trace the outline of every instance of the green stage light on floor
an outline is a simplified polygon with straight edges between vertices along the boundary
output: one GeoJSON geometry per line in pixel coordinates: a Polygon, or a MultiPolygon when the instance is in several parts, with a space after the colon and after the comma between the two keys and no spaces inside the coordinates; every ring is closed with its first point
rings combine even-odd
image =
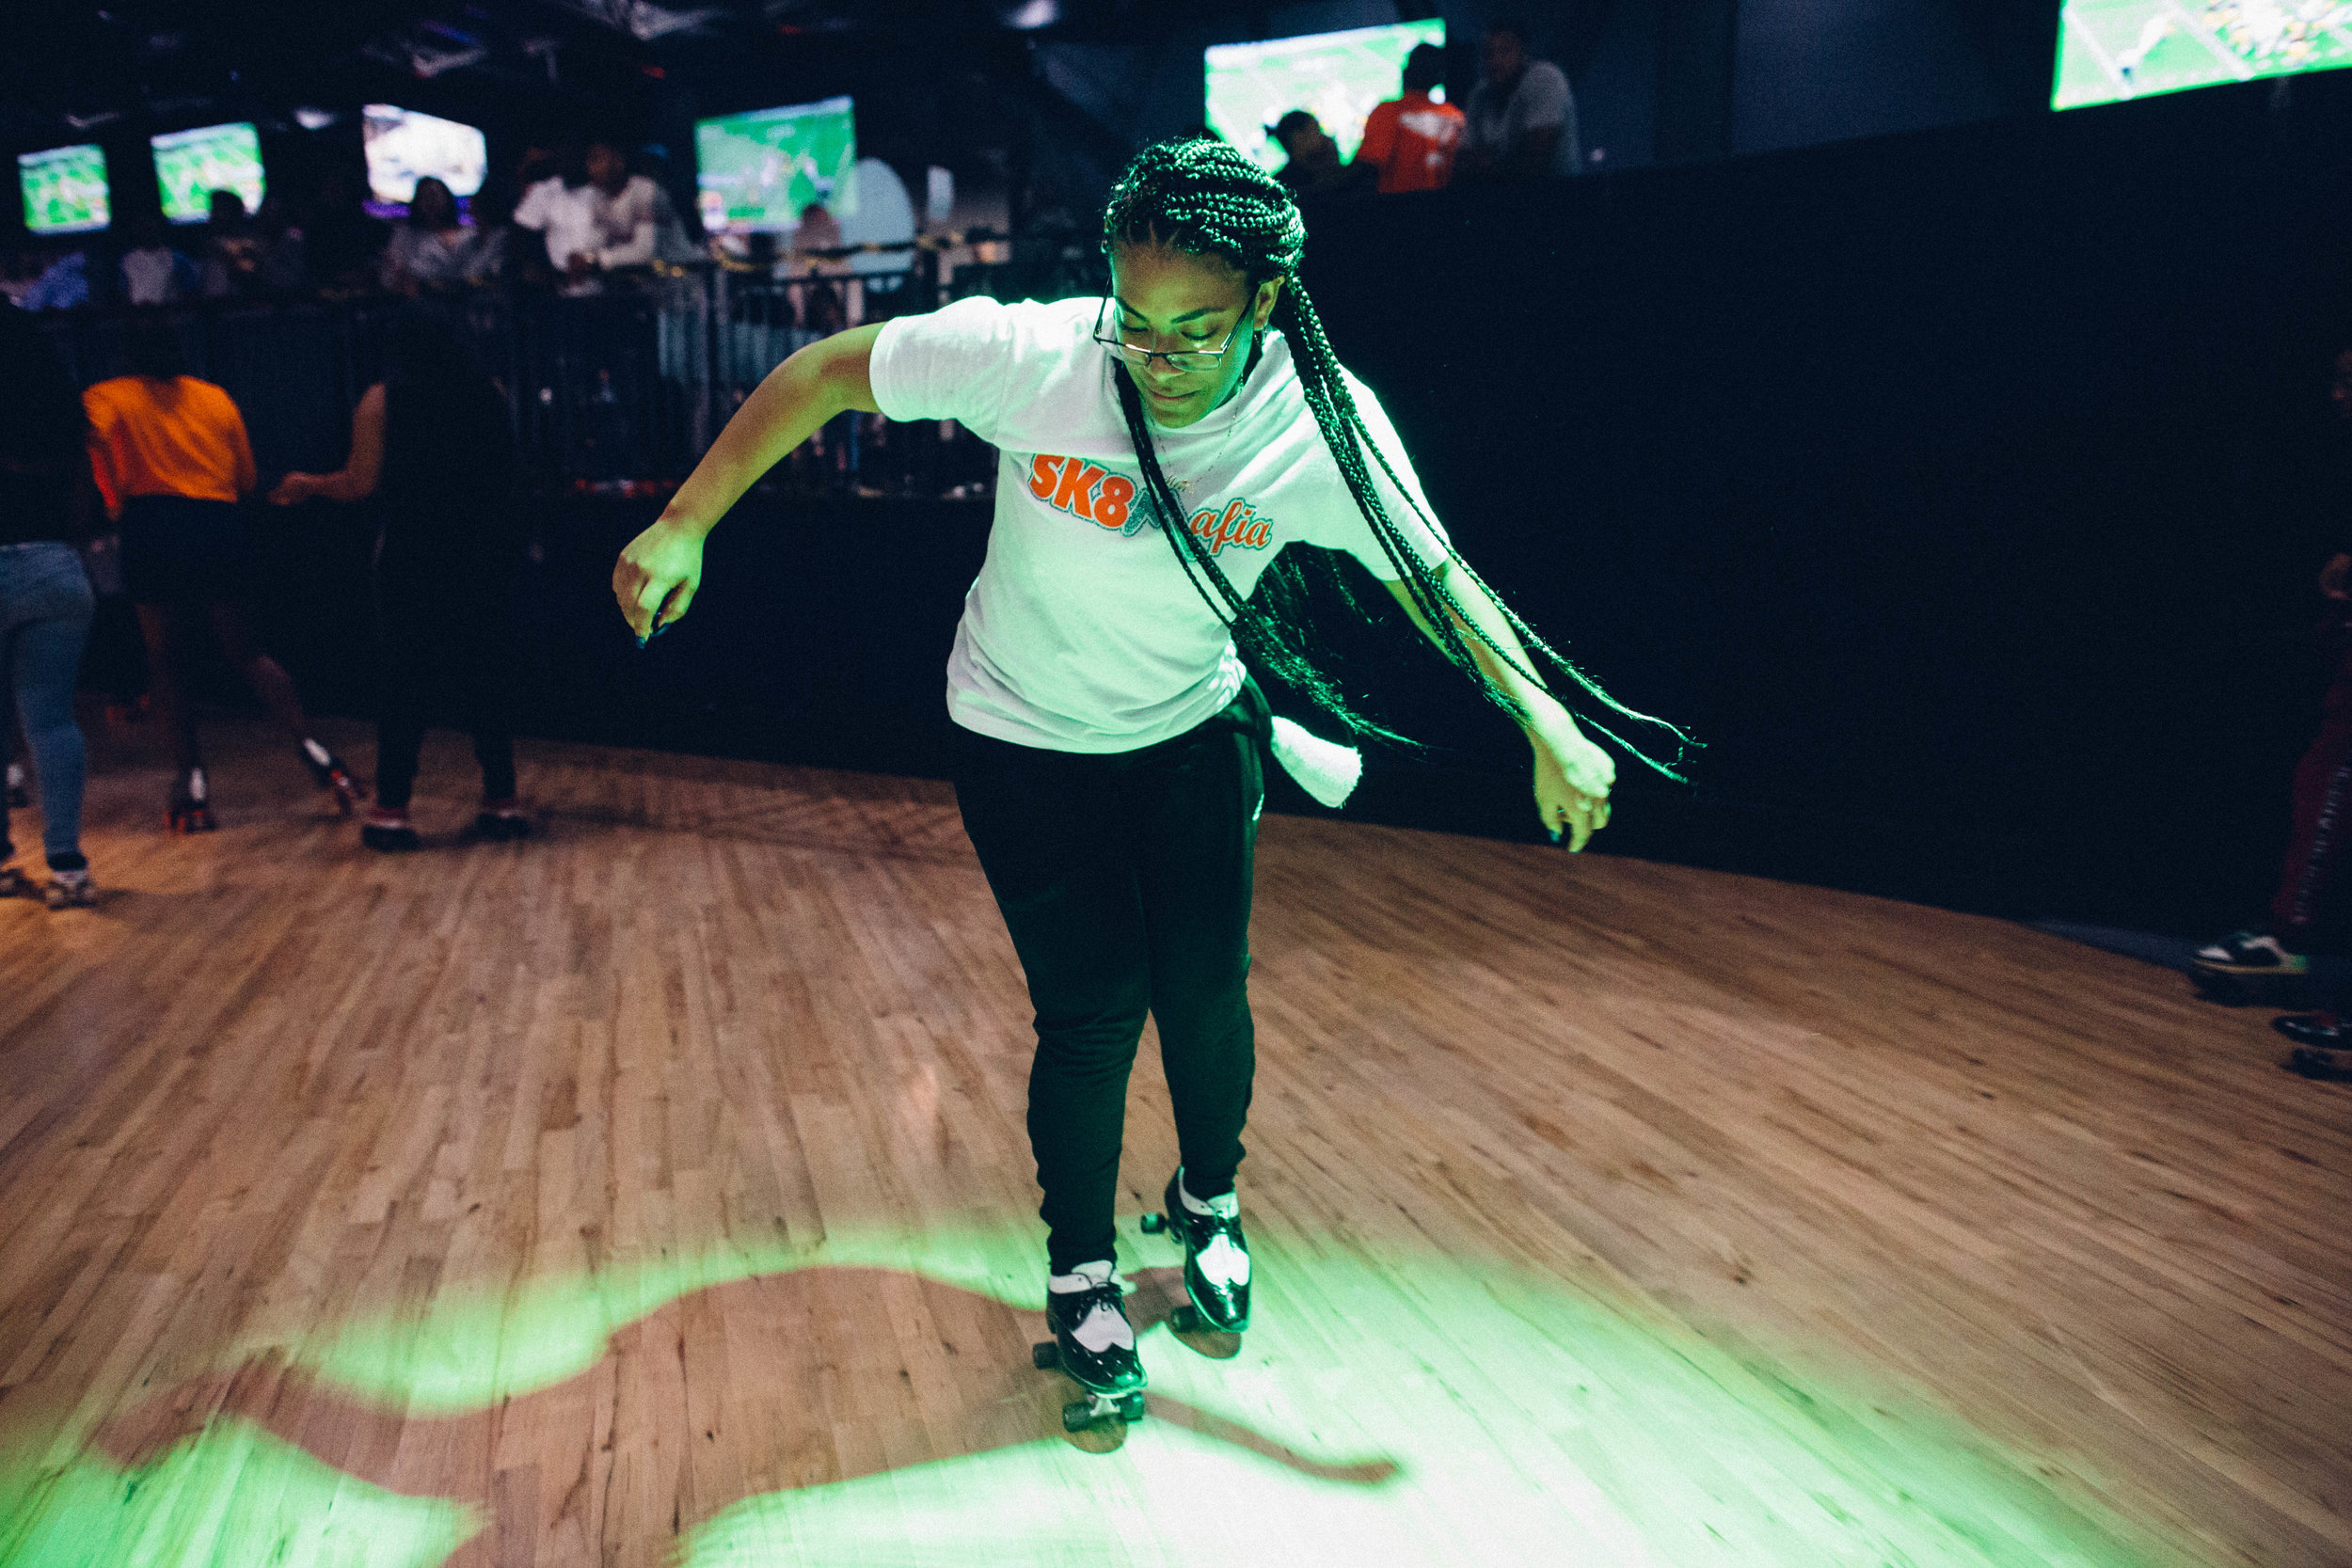
{"type": "MultiPolygon", "coordinates": [[[[852,1479],[715,1497],[706,1518],[680,1520],[689,1564],[1045,1565],[1108,1552],[1132,1563],[1253,1568],[1312,1562],[1587,1562],[1620,1568],[2122,1568],[2157,1560],[2042,1456],[2013,1452],[1892,1388],[1809,1374],[1694,1331],[1602,1277],[1586,1284],[1423,1246],[1285,1236],[1261,1227],[1258,1323],[1232,1359],[1209,1359],[1152,1326],[1141,1341],[1161,1407],[1108,1453],[1063,1437],[1051,1418],[1063,1391],[1017,1355],[1039,1298],[1034,1237],[1026,1228],[832,1236],[818,1248],[742,1251],[537,1282],[493,1295],[444,1290],[422,1313],[357,1320],[325,1333],[308,1365],[325,1388],[409,1425],[498,1407],[509,1432],[548,1418],[528,1402],[596,1375],[649,1313],[730,1346],[729,1396],[797,1347],[746,1337],[740,1306],[853,1275],[892,1292],[887,1311],[805,1319],[826,1377],[820,1392],[778,1378],[778,1399],[836,1399],[886,1461],[852,1479]],[[991,1409],[919,1401],[927,1364],[899,1354],[953,1339],[958,1376],[1002,1379],[991,1409]],[[943,1411],[982,1435],[958,1445],[940,1424],[943,1411]]],[[[0,1499],[22,1499],[21,1526],[0,1531],[0,1564],[422,1566],[491,1522],[479,1499],[403,1497],[342,1473],[242,1420],[227,1420],[128,1475],[94,1453],[32,1483],[0,1477],[0,1499]]],[[[1130,1272],[1171,1261],[1171,1249],[1127,1231],[1130,1272]]],[[[660,1355],[691,1372],[699,1351],[663,1328],[660,1355]]],[[[644,1455],[610,1455],[614,1496],[644,1455]]],[[[713,1461],[698,1488],[737,1473],[713,1461]]]]}

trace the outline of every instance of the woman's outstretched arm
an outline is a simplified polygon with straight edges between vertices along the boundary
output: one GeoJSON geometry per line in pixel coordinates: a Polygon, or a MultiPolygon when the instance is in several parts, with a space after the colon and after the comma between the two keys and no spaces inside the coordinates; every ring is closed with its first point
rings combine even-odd
{"type": "MultiPolygon", "coordinates": [[[[1535,668],[1503,612],[1483,587],[1450,573],[1452,562],[1441,562],[1438,571],[1449,580],[1468,618],[1453,615],[1464,642],[1488,678],[1518,701],[1528,716],[1523,727],[1534,753],[1534,790],[1542,826],[1556,841],[1565,830],[1571,850],[1581,850],[1593,833],[1609,823],[1609,794],[1614,784],[1614,759],[1582,734],[1569,713],[1532,673],[1535,668]],[[1489,641],[1511,657],[1506,660],[1487,645],[1489,641]]],[[[1400,580],[1385,583],[1418,628],[1435,643],[1443,642],[1414,603],[1407,586],[1400,580]]]]}
{"type": "Polygon", "coordinates": [[[761,475],[834,417],[848,411],[879,412],[869,379],[870,356],[881,326],[869,325],[834,335],[797,352],[771,372],[730,420],[657,520],[624,549],[613,571],[613,590],[622,612],[641,642],[685,614],[699,585],[704,539],[720,519],[761,475]]]}
{"type": "Polygon", "coordinates": [[[267,498],[274,504],[290,506],[317,497],[350,503],[373,495],[380,482],[384,453],[386,394],[383,383],[369,386],[354,411],[349,452],[344,467],[329,475],[290,471],[267,498]]]}

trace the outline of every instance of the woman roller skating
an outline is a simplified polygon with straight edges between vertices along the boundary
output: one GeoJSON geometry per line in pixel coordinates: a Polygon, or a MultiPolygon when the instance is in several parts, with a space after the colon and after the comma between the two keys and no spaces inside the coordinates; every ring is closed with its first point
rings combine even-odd
{"type": "Polygon", "coordinates": [[[642,640],[684,615],[700,583],[703,537],[758,475],[843,410],[961,422],[1002,451],[995,515],[984,564],[967,597],[947,671],[954,779],[962,817],[1026,974],[1038,1035],[1027,1117],[1048,1232],[1050,1348],[1039,1348],[1092,1396],[1067,1413],[1072,1424],[1139,1414],[1145,1376],[1115,1273],[1115,1203],[1127,1080],[1147,1013],[1157,1020],[1183,1163],[1165,1186],[1162,1219],[1183,1243],[1196,1325],[1236,1332],[1250,1320],[1250,1264],[1234,1186],[1255,1059],[1247,982],[1254,839],[1266,747],[1327,800],[1353,784],[1355,755],[1272,719],[1245,658],[1357,733],[1369,733],[1310,657],[1305,633],[1250,593],[1291,542],[1346,551],[1387,587],[1424,633],[1528,734],[1541,822],[1578,849],[1607,822],[1614,766],[1544,687],[1527,645],[1549,654],[1456,555],[1433,521],[1402,446],[1375,399],[1337,363],[1298,277],[1305,226],[1284,188],[1222,142],[1191,139],[1148,148],[1118,182],[1103,220],[1112,294],[1048,304],[974,301],[830,337],[780,365],[736,417],[660,520],[627,546],[613,574],[619,606],[642,640]]]}

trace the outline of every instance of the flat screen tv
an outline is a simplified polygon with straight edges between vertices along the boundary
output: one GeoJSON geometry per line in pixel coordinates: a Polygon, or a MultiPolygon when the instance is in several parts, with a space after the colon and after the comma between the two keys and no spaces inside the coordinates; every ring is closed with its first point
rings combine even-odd
{"type": "Polygon", "coordinates": [[[88,143],[18,155],[25,224],[36,234],[65,234],[106,229],[110,220],[109,188],[105,158],[101,147],[88,143]]]}
{"type": "Polygon", "coordinates": [[[1423,43],[1444,46],[1444,21],[1432,20],[1210,48],[1206,52],[1206,118],[1210,129],[1271,172],[1287,161],[1268,129],[1293,108],[1311,112],[1336,144],[1342,161],[1353,159],[1371,108],[1400,94],[1402,67],[1411,50],[1423,43]]]}
{"type": "Polygon", "coordinates": [[[175,224],[199,223],[209,219],[211,194],[218,189],[235,192],[249,214],[258,209],[266,191],[258,131],[250,122],[232,122],[156,135],[150,137],[164,217],[175,224]]]}
{"type": "Polygon", "coordinates": [[[2054,108],[2065,109],[2221,84],[2352,66],[2352,0],[2066,0],[2061,14],[2052,100],[2054,108]]]}
{"type": "Polygon", "coordinates": [[[439,178],[460,200],[478,194],[487,172],[487,152],[485,133],[473,126],[388,104],[371,103],[362,108],[362,138],[372,205],[405,213],[420,178],[439,178]]]}
{"type": "Polygon", "coordinates": [[[857,158],[852,99],[843,96],[818,102],[703,119],[696,123],[697,186],[700,214],[705,230],[711,233],[786,232],[798,228],[802,212],[812,202],[821,202],[837,216],[856,212],[854,169],[857,158]]]}

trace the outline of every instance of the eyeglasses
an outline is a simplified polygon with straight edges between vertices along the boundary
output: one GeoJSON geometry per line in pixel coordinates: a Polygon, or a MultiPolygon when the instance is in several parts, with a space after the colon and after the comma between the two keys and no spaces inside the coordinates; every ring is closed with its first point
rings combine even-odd
{"type": "Polygon", "coordinates": [[[1170,371],[1179,374],[1214,367],[1231,347],[1241,325],[1238,319],[1218,348],[1171,351],[1150,350],[1125,341],[1123,336],[1104,332],[1104,328],[1112,310],[1114,300],[1105,296],[1093,334],[1094,341],[1116,353],[1130,365],[1148,371],[1151,361],[1155,358],[1166,361],[1170,371]]]}

